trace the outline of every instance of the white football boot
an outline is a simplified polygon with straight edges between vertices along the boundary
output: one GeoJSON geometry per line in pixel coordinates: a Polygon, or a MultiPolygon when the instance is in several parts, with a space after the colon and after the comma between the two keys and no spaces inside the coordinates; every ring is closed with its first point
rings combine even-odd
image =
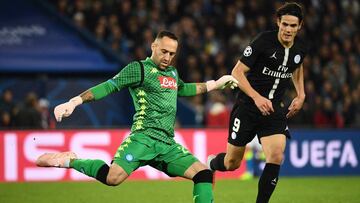
{"type": "Polygon", "coordinates": [[[52,167],[65,168],[69,168],[70,163],[70,159],[77,159],[77,155],[73,152],[61,152],[59,153],[46,153],[38,157],[35,163],[36,163],[37,166],[42,167],[52,167]]]}

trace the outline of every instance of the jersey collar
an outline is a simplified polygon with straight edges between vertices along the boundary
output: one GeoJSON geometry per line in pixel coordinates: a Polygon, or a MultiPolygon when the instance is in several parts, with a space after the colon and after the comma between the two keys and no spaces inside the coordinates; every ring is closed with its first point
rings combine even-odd
{"type": "Polygon", "coordinates": [[[160,71],[166,71],[170,70],[170,67],[172,66],[169,66],[164,70],[158,67],[159,66],[155,64],[153,60],[149,57],[148,57],[144,60],[147,62],[148,62],[155,67],[160,71]]]}

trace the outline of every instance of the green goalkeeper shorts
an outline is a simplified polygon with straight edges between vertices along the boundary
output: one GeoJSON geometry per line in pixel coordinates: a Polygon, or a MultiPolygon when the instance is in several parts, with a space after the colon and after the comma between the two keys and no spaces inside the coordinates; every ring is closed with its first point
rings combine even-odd
{"type": "Polygon", "coordinates": [[[170,144],[160,141],[143,134],[136,133],[125,139],[118,149],[114,157],[113,162],[117,164],[123,168],[126,172],[129,175],[138,168],[142,166],[149,165],[165,173],[171,177],[183,176],[186,170],[194,163],[198,161],[189,151],[178,143],[170,144]]]}

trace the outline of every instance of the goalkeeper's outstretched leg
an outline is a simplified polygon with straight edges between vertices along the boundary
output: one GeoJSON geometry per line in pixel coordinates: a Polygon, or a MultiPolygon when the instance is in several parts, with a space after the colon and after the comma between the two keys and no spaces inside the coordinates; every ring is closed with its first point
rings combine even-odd
{"type": "Polygon", "coordinates": [[[40,167],[47,167],[68,168],[72,168],[90,177],[92,177],[106,185],[115,186],[121,184],[129,176],[122,167],[114,163],[109,167],[104,161],[95,159],[96,160],[86,159],[78,159],[77,155],[73,152],[61,152],[59,153],[46,153],[40,156],[36,161],[36,165],[40,167]]]}

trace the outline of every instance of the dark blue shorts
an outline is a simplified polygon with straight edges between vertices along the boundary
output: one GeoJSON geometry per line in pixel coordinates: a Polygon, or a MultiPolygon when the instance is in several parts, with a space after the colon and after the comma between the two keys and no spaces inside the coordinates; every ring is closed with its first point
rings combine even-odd
{"type": "Polygon", "coordinates": [[[259,142],[261,137],[269,136],[276,134],[284,134],[288,138],[290,138],[290,134],[288,130],[287,124],[287,120],[286,115],[288,111],[286,107],[281,103],[273,104],[274,112],[267,116],[263,116],[256,106],[256,105],[252,103],[248,103],[241,101],[237,101],[232,110],[230,119],[228,135],[228,143],[237,146],[244,146],[248,143],[251,142],[256,135],[258,136],[259,142]]]}

